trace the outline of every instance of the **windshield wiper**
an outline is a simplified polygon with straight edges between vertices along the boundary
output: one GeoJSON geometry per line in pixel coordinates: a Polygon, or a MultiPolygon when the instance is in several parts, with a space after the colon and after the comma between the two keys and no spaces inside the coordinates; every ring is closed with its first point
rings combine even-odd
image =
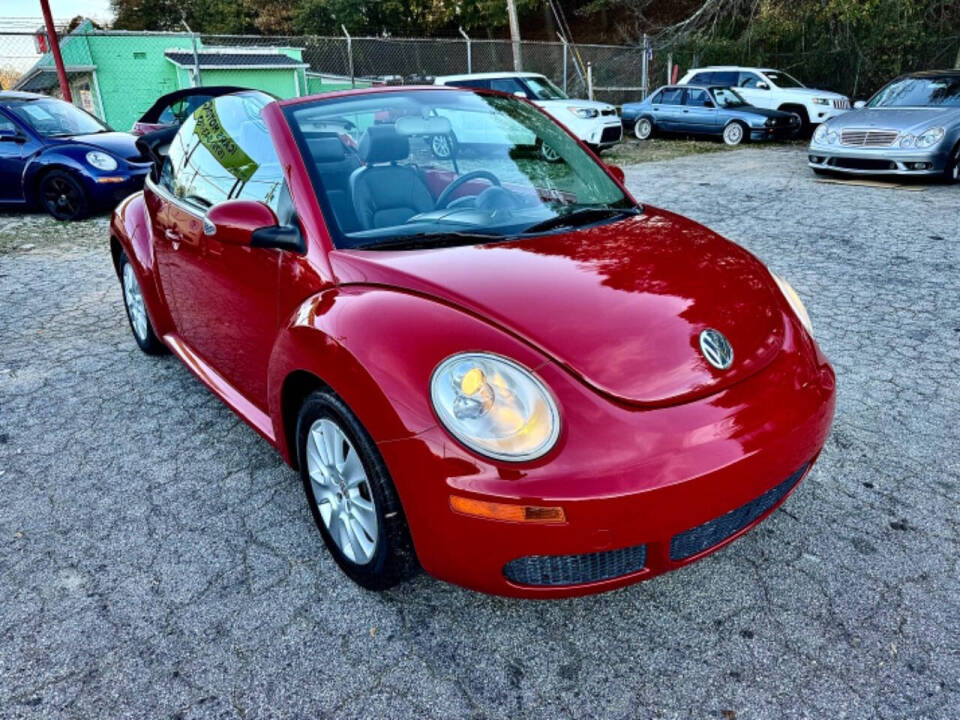
{"type": "Polygon", "coordinates": [[[641,213],[638,208],[592,207],[586,207],[561,214],[528,227],[523,231],[524,235],[534,234],[566,227],[578,227],[625,215],[635,215],[641,213]]]}
{"type": "Polygon", "coordinates": [[[409,236],[397,237],[356,246],[350,249],[369,250],[405,250],[450,247],[473,244],[514,240],[513,236],[506,235],[502,236],[484,233],[459,231],[452,231],[439,233],[417,233],[409,236]]]}

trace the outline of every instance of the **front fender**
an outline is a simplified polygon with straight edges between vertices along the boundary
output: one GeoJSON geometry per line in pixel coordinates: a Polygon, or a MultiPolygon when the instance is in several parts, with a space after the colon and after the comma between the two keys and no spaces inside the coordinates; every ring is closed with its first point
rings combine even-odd
{"type": "MultiPolygon", "coordinates": [[[[428,396],[431,376],[437,364],[454,353],[480,350],[504,355],[534,370],[548,360],[527,345],[477,317],[429,297],[388,288],[354,285],[328,289],[304,301],[291,315],[271,354],[268,382],[269,406],[278,448],[289,462],[296,453],[291,443],[296,414],[285,414],[285,390],[289,389],[288,379],[307,372],[324,382],[348,404],[377,444],[413,437],[438,424],[428,396]]],[[[402,498],[403,473],[392,470],[402,498]]]]}

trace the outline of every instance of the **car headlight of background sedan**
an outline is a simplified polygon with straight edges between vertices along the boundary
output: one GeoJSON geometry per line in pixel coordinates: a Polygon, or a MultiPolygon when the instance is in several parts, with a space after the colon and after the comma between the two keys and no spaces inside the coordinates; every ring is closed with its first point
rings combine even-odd
{"type": "Polygon", "coordinates": [[[111,171],[117,169],[117,162],[113,157],[106,153],[98,151],[90,151],[85,156],[87,163],[93,167],[105,171],[111,171]]]}
{"type": "Polygon", "coordinates": [[[558,408],[546,386],[526,368],[506,358],[486,353],[463,353],[446,358],[436,369],[431,380],[431,400],[440,420],[446,429],[465,445],[481,454],[492,458],[511,461],[531,460],[543,456],[553,447],[559,435],[560,425],[558,408]]]}
{"type": "Polygon", "coordinates": [[[831,100],[828,98],[821,98],[815,97],[812,101],[814,105],[819,105],[828,106],[831,104],[831,100]]]}
{"type": "Polygon", "coordinates": [[[812,323],[808,313],[802,301],[792,286],[784,279],[776,274],[771,272],[771,274],[799,320],[812,337],[813,332],[812,323]]]}
{"type": "Polygon", "coordinates": [[[938,143],[943,139],[945,132],[943,128],[938,127],[929,129],[917,136],[915,143],[915,147],[922,149],[930,148],[938,143]]]}
{"type": "Polygon", "coordinates": [[[584,119],[590,119],[595,118],[599,115],[599,111],[594,108],[581,108],[570,106],[566,109],[579,118],[584,119]]]}

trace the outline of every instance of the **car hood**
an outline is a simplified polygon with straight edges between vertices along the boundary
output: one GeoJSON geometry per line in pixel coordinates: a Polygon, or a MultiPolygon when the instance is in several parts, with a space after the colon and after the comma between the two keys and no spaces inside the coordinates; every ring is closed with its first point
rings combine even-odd
{"type": "Polygon", "coordinates": [[[846,96],[835,92],[810,88],[779,88],[780,92],[789,94],[795,97],[800,97],[809,98],[818,97],[832,99],[846,99],[846,96]]]}
{"type": "Polygon", "coordinates": [[[960,122],[960,108],[948,107],[923,107],[919,108],[865,108],[845,113],[829,121],[827,126],[835,131],[847,128],[871,128],[895,130],[903,132],[917,132],[933,126],[947,126],[960,122]]]}
{"type": "Polygon", "coordinates": [[[560,109],[564,109],[568,107],[587,108],[601,110],[615,109],[613,105],[603,102],[579,99],[559,99],[555,100],[538,100],[533,102],[541,107],[549,110],[560,109]]]}
{"type": "Polygon", "coordinates": [[[648,208],[643,214],[593,228],[502,243],[411,251],[377,251],[337,250],[329,256],[339,282],[385,285],[435,297],[481,316],[535,346],[598,391],[625,402],[653,406],[676,403],[711,394],[759,371],[774,359],[782,344],[784,333],[783,303],[768,269],[751,254],[700,225],[670,213],[648,208]],[[699,348],[699,334],[708,327],[724,332],[734,348],[734,365],[724,372],[708,365],[699,348]]]}
{"type": "Polygon", "coordinates": [[[136,162],[143,160],[136,145],[136,137],[130,133],[120,132],[106,132],[60,138],[52,138],[53,144],[73,144],[80,143],[108,153],[116,157],[136,162]]]}

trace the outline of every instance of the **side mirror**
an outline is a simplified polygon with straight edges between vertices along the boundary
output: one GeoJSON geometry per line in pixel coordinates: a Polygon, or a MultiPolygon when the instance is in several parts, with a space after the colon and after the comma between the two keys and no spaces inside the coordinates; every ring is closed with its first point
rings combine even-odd
{"type": "Polygon", "coordinates": [[[517,97],[526,98],[527,96],[525,92],[521,90],[517,90],[512,93],[513,95],[517,97]]]}
{"type": "Polygon", "coordinates": [[[769,90],[770,88],[769,84],[765,82],[762,81],[757,83],[755,87],[758,89],[763,90],[769,90]]]}
{"type": "Polygon", "coordinates": [[[865,107],[866,107],[866,101],[860,100],[858,100],[854,102],[853,107],[855,109],[861,109],[865,107]]]}
{"type": "Polygon", "coordinates": [[[219,203],[210,208],[204,217],[203,224],[204,234],[226,244],[249,247],[278,249],[302,252],[304,248],[301,233],[296,227],[278,225],[278,220],[272,209],[262,202],[242,199],[234,199],[219,203]]]}
{"type": "Polygon", "coordinates": [[[704,103],[704,108],[713,108],[716,106],[715,105],[712,101],[708,100],[704,103]]]}
{"type": "Polygon", "coordinates": [[[608,170],[621,184],[625,182],[625,176],[624,172],[622,168],[616,165],[610,164],[605,164],[608,170]]]}

